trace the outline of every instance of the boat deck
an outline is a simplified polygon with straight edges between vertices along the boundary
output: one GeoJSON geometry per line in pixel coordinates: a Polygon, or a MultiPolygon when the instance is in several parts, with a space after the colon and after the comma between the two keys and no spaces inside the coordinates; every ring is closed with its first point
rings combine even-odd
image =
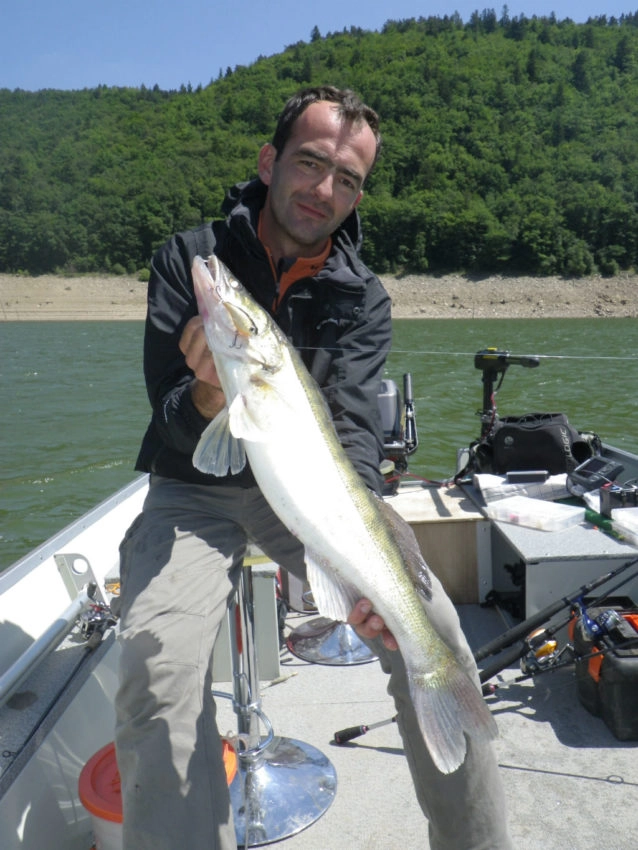
{"type": "MultiPolygon", "coordinates": [[[[518,664],[498,673],[496,692],[487,699],[501,732],[495,746],[505,786],[513,844],[519,850],[585,850],[601,844],[614,850],[634,850],[638,845],[638,742],[619,742],[601,719],[590,715],[580,702],[573,666],[521,681],[518,664]]],[[[288,850],[428,850],[427,825],[416,801],[396,725],[390,721],[341,746],[332,743],[336,730],[391,720],[395,707],[386,692],[386,678],[377,662],[346,666],[309,663],[278,647],[275,611],[270,610],[269,642],[256,633],[261,668],[261,706],[278,736],[309,744],[330,760],[336,773],[336,794],[324,814],[305,828],[271,844],[288,850]]],[[[36,721],[58,687],[44,687],[61,660],[71,668],[85,652],[72,632],[57,652],[46,658],[0,713],[0,847],[4,850],[91,850],[91,820],[78,799],[77,780],[84,763],[113,736],[113,696],[117,687],[117,645],[112,634],[82,663],[83,671],[39,727],[36,721]]],[[[505,591],[512,588],[511,563],[525,573],[527,603],[537,611],[591,579],[636,558],[638,549],[583,524],[567,534],[562,547],[554,534],[489,523],[466,494],[416,489],[406,497],[401,513],[412,523],[425,556],[458,606],[463,628],[474,651],[510,627],[509,613],[477,605],[492,587],[505,591]],[[573,549],[586,541],[588,558],[573,549]]],[[[91,565],[100,587],[117,563],[117,544],[142,503],[145,483],[140,479],[45,544],[0,578],[0,668],[4,669],[70,601],[56,558],[74,562],[78,552],[91,565]]],[[[229,700],[218,700],[220,732],[235,733],[238,723],[229,700]]],[[[290,612],[285,631],[295,630],[318,615],[290,612]]],[[[269,579],[255,583],[255,600],[265,587],[273,598],[272,564],[269,579]]],[[[230,692],[229,674],[216,676],[215,690],[230,692]]],[[[636,578],[621,591],[638,600],[636,578]]]]}
{"type": "MultiPolygon", "coordinates": [[[[637,845],[638,813],[638,761],[635,742],[619,742],[600,718],[592,716],[580,703],[572,666],[543,674],[532,680],[516,682],[521,673],[519,666],[505,669],[494,681],[499,686],[495,694],[487,699],[501,731],[495,745],[505,787],[514,847],[524,850],[584,850],[602,843],[617,850],[633,850],[637,845]]],[[[289,850],[378,850],[427,850],[427,824],[416,801],[396,724],[392,723],[373,729],[345,745],[334,745],[333,734],[342,728],[388,720],[394,715],[393,703],[385,691],[386,678],[377,662],[341,667],[307,663],[283,650],[281,682],[261,687],[262,708],[274,726],[275,733],[314,745],[330,759],[337,773],[337,792],[329,809],[305,830],[273,844],[289,850]]],[[[458,606],[462,624],[474,650],[505,630],[500,612],[473,605],[458,606]]],[[[220,730],[235,729],[235,717],[227,700],[220,700],[220,730]]],[[[286,625],[293,630],[313,616],[291,613],[286,625]]]]}

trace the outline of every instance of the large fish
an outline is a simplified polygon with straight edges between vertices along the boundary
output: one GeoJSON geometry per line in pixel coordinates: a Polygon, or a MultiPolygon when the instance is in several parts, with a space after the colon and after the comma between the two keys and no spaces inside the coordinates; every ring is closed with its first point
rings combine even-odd
{"type": "Polygon", "coordinates": [[[196,297],[227,405],[205,429],[192,459],[198,470],[217,475],[240,472],[247,458],[262,492],[279,518],[304,545],[310,585],[319,612],[334,620],[345,620],[359,598],[369,598],[396,638],[407,668],[411,696],[428,750],[441,773],[451,773],[465,761],[466,734],[484,742],[496,735],[496,724],[478,690],[430,623],[420,597],[429,595],[430,576],[411,528],[393,509],[365,486],[340,445],[322,393],[277,324],[255,301],[218,258],[212,256],[206,261],[197,256],[192,268],[196,297]]]}

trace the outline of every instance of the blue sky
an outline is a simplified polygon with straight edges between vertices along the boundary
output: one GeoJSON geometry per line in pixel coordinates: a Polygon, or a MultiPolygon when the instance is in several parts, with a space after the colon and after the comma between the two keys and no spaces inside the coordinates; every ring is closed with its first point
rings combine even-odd
{"type": "MultiPolygon", "coordinates": [[[[229,67],[254,62],[260,55],[269,56],[280,52],[288,45],[308,40],[315,25],[323,35],[354,26],[378,31],[388,19],[451,15],[456,11],[466,22],[474,10],[493,9],[499,18],[505,4],[480,3],[473,0],[391,0],[323,0],[317,4],[301,0],[184,0],[180,3],[157,0],[13,0],[5,5],[0,31],[0,88],[35,90],[44,88],[71,89],[91,88],[101,84],[109,86],[158,86],[163,89],[176,89],[183,85],[206,85],[229,67]]],[[[621,0],[512,0],[507,6],[510,17],[555,14],[558,19],[570,18],[578,23],[604,14],[610,17],[635,12],[638,6],[625,5],[621,0]]]]}

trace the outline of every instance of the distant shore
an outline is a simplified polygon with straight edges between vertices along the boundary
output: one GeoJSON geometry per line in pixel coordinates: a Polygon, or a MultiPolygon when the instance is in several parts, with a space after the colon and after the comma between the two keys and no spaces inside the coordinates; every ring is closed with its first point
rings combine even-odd
{"type": "MultiPolygon", "coordinates": [[[[428,275],[380,276],[392,299],[394,318],[549,318],[638,317],[638,275],[628,273],[607,278],[597,276],[577,279],[495,276],[475,277],[453,274],[436,277],[428,275]]],[[[125,320],[143,320],[145,316],[146,285],[132,277],[98,276],[63,277],[51,275],[34,277],[0,274],[0,321],[125,320]]]]}

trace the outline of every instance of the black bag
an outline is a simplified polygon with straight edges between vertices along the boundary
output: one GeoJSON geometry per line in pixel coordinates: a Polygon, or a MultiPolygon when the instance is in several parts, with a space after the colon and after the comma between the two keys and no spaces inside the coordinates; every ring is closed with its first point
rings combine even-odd
{"type": "Polygon", "coordinates": [[[470,446],[474,466],[478,471],[500,474],[515,470],[547,470],[551,475],[569,472],[581,463],[600,451],[600,439],[595,435],[582,434],[569,424],[566,414],[560,413],[531,413],[520,417],[510,416],[497,419],[488,436],[470,446]]]}

